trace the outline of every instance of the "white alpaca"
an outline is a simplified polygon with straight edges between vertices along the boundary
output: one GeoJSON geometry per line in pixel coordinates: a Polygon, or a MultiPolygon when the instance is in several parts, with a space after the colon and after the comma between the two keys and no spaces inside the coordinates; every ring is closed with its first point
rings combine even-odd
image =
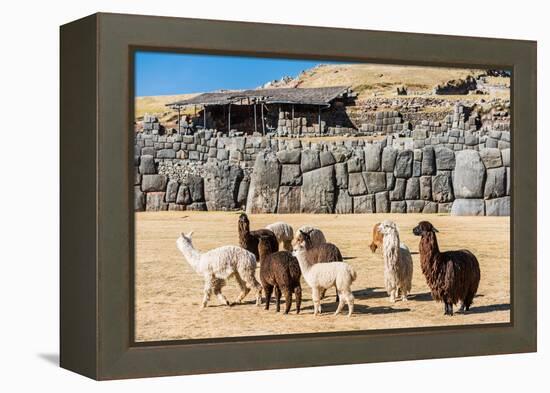
{"type": "Polygon", "coordinates": [[[313,248],[321,244],[326,243],[326,239],[323,233],[320,229],[310,226],[305,225],[300,228],[299,229],[296,233],[296,237],[294,240],[296,244],[297,237],[299,236],[300,232],[304,232],[308,234],[311,240],[313,248]]]}
{"type": "Polygon", "coordinates": [[[276,222],[266,226],[266,229],[271,230],[275,235],[279,243],[283,243],[284,250],[288,251],[292,251],[292,242],[294,234],[292,226],[284,222],[276,222]]]}
{"type": "Polygon", "coordinates": [[[390,297],[390,302],[394,302],[400,291],[403,302],[407,300],[407,296],[411,290],[413,270],[412,258],[409,249],[405,244],[400,242],[399,233],[396,225],[393,221],[386,220],[379,225],[379,230],[384,236],[383,242],[384,270],[385,288],[390,297]]]}
{"type": "Polygon", "coordinates": [[[230,305],[229,301],[225,297],[221,292],[222,287],[226,285],[226,280],[234,276],[241,290],[241,291],[235,302],[240,303],[253,287],[256,289],[256,304],[261,305],[261,286],[255,277],[256,263],[255,256],[250,252],[240,247],[234,246],[224,246],[202,253],[195,249],[192,243],[192,232],[186,235],[182,233],[176,242],[177,247],[192,268],[204,277],[204,295],[202,307],[205,308],[212,292],[216,295],[221,304],[230,305]]]}
{"type": "Polygon", "coordinates": [[[321,306],[320,302],[321,294],[329,288],[336,286],[339,296],[339,303],[334,315],[339,315],[346,301],[348,307],[348,317],[352,316],[354,305],[354,297],[351,288],[351,284],[355,281],[357,276],[355,270],[348,264],[344,262],[329,262],[325,263],[309,264],[307,260],[305,247],[302,245],[298,245],[294,253],[299,263],[304,278],[306,282],[312,289],[312,297],[314,305],[314,315],[321,314],[321,306]]]}

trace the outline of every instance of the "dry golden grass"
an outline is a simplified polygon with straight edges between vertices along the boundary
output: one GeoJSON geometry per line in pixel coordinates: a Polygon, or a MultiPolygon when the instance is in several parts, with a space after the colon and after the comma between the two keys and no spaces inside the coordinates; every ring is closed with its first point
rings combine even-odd
{"type": "MultiPolygon", "coordinates": [[[[324,314],[315,318],[312,314],[311,289],[302,281],[303,295],[302,312],[296,316],[294,304],[289,315],[275,312],[274,307],[267,311],[254,305],[250,293],[243,304],[231,307],[219,306],[214,296],[207,307],[201,310],[203,280],[189,266],[176,248],[175,242],[180,232],[194,230],[194,244],[202,251],[228,244],[238,244],[237,231],[237,215],[233,212],[147,212],[136,214],[136,340],[141,341],[226,337],[358,330],[510,322],[510,276],[509,217],[454,217],[439,215],[404,214],[318,215],[254,215],[250,217],[253,229],[282,219],[297,228],[305,223],[321,227],[329,241],[338,245],[346,259],[357,271],[358,277],[352,288],[356,298],[354,315],[350,318],[344,315],[334,316],[334,288],[327,291],[328,297],[322,301],[324,314]],[[477,256],[481,265],[482,277],[478,294],[469,313],[448,317],[443,315],[443,305],[432,300],[419,266],[418,238],[412,235],[412,228],[421,220],[429,219],[439,230],[438,240],[442,250],[468,248],[477,256]],[[383,258],[380,251],[373,255],[368,248],[372,226],[383,219],[391,219],[397,222],[401,232],[401,238],[413,252],[414,269],[412,293],[409,301],[391,304],[383,288],[383,258]]],[[[236,283],[232,278],[222,292],[232,301],[238,294],[236,283]]]]}

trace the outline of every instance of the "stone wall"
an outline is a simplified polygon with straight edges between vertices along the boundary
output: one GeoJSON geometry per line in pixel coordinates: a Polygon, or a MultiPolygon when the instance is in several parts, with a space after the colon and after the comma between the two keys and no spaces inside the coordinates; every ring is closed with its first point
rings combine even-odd
{"type": "Polygon", "coordinates": [[[201,131],[192,136],[137,133],[135,148],[135,210],[231,210],[242,209],[254,213],[449,213],[456,215],[510,215],[510,136],[508,131],[469,130],[451,127],[449,131],[435,134],[427,130],[414,130],[412,137],[400,138],[388,137],[380,141],[370,142],[358,139],[316,143],[304,142],[298,139],[278,139],[267,137],[223,137],[211,130],[201,131]]]}

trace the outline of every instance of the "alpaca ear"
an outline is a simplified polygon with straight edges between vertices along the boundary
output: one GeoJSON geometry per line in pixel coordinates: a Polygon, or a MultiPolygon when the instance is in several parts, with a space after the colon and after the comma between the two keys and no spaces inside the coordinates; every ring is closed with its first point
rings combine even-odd
{"type": "Polygon", "coordinates": [[[187,235],[186,237],[190,239],[191,239],[194,232],[195,231],[190,231],[187,235]]]}
{"type": "Polygon", "coordinates": [[[435,233],[439,233],[439,231],[434,227],[432,227],[432,231],[435,233]]]}

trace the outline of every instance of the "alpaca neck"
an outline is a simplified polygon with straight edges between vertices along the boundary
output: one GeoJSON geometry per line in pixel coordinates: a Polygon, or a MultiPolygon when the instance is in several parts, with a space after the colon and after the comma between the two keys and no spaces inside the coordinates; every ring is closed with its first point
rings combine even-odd
{"type": "Polygon", "coordinates": [[[400,245],[400,240],[398,232],[394,232],[384,236],[383,241],[384,253],[386,256],[386,262],[391,264],[395,264],[397,262],[400,245]]]}
{"type": "Polygon", "coordinates": [[[432,231],[421,238],[420,247],[419,251],[421,258],[421,262],[429,264],[432,262],[437,260],[436,256],[440,254],[440,252],[436,236],[432,231]]]}
{"type": "Polygon", "coordinates": [[[245,243],[250,233],[249,225],[239,223],[238,228],[239,239],[241,243],[241,244],[245,243]]]}
{"type": "Polygon", "coordinates": [[[306,254],[306,250],[295,251],[295,256],[298,261],[301,270],[303,275],[304,275],[304,278],[308,275],[310,270],[310,266],[307,260],[306,254]]]}
{"type": "Polygon", "coordinates": [[[201,255],[199,251],[195,249],[192,245],[181,245],[180,250],[187,261],[194,269],[194,270],[198,271],[200,263],[200,257],[201,255]]]}

